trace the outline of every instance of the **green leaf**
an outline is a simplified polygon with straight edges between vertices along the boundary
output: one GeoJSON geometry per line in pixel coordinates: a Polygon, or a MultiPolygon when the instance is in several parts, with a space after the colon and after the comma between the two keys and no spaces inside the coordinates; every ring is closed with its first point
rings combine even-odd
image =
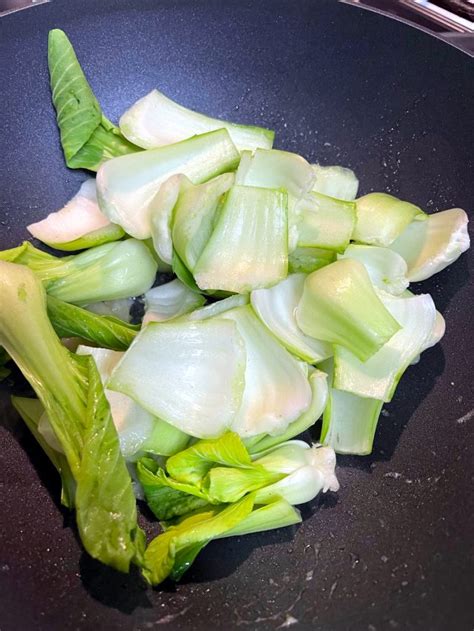
{"type": "Polygon", "coordinates": [[[0,345],[0,382],[10,375],[11,373],[10,369],[6,367],[6,365],[10,360],[10,358],[7,352],[0,345]]]}
{"type": "Polygon", "coordinates": [[[128,324],[115,317],[98,315],[80,307],[62,301],[52,296],[47,296],[47,308],[49,317],[56,332],[59,337],[77,337],[90,342],[97,346],[118,351],[123,351],[127,349],[135,338],[140,326],[128,324]]]}
{"type": "Polygon", "coordinates": [[[139,480],[143,488],[147,504],[158,519],[167,521],[203,508],[209,504],[203,493],[197,487],[178,482],[168,476],[155,460],[148,457],[142,457],[137,464],[137,471],[139,480]]]}
{"type": "Polygon", "coordinates": [[[46,296],[39,280],[27,267],[0,261],[0,341],[30,383],[44,407],[76,483],[75,506],[80,536],[87,551],[100,561],[122,571],[128,571],[131,561],[140,562],[143,544],[143,537],[137,525],[136,505],[129,474],[120,452],[119,441],[96,367],[92,358],[74,356],[62,346],[53,329],[46,312],[46,296]]]}
{"type": "Polygon", "coordinates": [[[143,572],[145,579],[152,585],[157,585],[170,575],[176,579],[180,578],[201,549],[211,540],[234,528],[250,514],[253,508],[253,495],[248,495],[241,500],[222,509],[217,509],[202,513],[183,519],[179,524],[172,526],[153,540],[149,545],[145,553],[145,565],[143,572]]]}
{"type": "Polygon", "coordinates": [[[141,150],[121,136],[120,130],[111,124],[103,115],[99,104],[90,87],[77,59],[73,48],[65,33],[57,28],[49,32],[48,45],[48,61],[53,102],[57,113],[57,120],[67,165],[71,168],[85,168],[96,171],[101,163],[109,158],[141,150]]]}
{"type": "Polygon", "coordinates": [[[177,480],[182,482],[200,487],[204,478],[213,466],[217,464],[229,467],[239,467],[251,469],[252,465],[251,459],[240,437],[235,432],[227,432],[218,439],[200,440],[192,446],[168,459],[166,465],[168,473],[177,480]]]}
{"type": "Polygon", "coordinates": [[[283,474],[267,471],[264,467],[254,464],[251,468],[215,467],[211,468],[203,482],[203,486],[207,495],[212,503],[229,503],[238,501],[246,494],[272,484],[283,478],[283,474]]]}

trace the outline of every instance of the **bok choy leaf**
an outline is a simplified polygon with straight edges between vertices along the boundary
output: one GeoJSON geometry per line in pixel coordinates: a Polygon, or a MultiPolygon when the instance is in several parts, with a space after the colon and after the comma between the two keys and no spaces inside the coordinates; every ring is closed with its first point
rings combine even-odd
{"type": "Polygon", "coordinates": [[[128,571],[131,562],[141,563],[145,536],[137,525],[136,504],[128,471],[121,455],[118,438],[95,364],[91,358],[72,355],[60,343],[47,317],[45,293],[39,280],[27,267],[0,261],[0,291],[2,298],[0,309],[0,342],[10,355],[33,387],[47,414],[55,435],[63,450],[76,485],[74,500],[77,522],[82,542],[91,556],[121,571],[128,571]]]}
{"type": "Polygon", "coordinates": [[[114,157],[138,151],[141,149],[129,142],[121,133],[103,114],[99,104],[90,87],[78,61],[73,48],[65,33],[57,28],[49,31],[48,44],[48,61],[53,102],[57,113],[57,121],[60,132],[66,163],[71,168],[83,168],[96,171],[102,162],[114,157]]]}

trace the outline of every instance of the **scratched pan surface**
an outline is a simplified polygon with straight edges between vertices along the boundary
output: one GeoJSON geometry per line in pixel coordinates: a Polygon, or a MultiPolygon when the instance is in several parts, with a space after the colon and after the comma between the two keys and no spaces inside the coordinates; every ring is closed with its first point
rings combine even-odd
{"type": "MultiPolygon", "coordinates": [[[[301,527],[209,544],[180,584],[148,591],[136,576],[122,576],[96,563],[82,553],[69,516],[58,507],[59,485],[52,469],[10,407],[7,394],[20,383],[2,385],[0,439],[0,630],[127,629],[263,629],[286,628],[378,631],[382,629],[461,630],[472,628],[472,472],[474,389],[472,385],[473,317],[472,256],[466,256],[424,286],[446,317],[448,328],[443,343],[425,354],[422,362],[407,372],[392,404],[381,418],[373,455],[367,458],[339,458],[340,494],[323,496],[304,509],[301,527]]],[[[276,130],[277,146],[299,152],[312,161],[355,168],[363,191],[387,190],[432,211],[457,206],[473,211],[473,59],[431,37],[389,19],[329,1],[214,1],[142,0],[56,1],[0,19],[1,107],[0,198],[0,247],[11,247],[27,237],[26,224],[61,206],[75,191],[86,174],[65,169],[50,101],[46,60],[47,31],[55,26],[67,30],[106,114],[114,120],[133,102],[155,86],[189,106],[238,121],[268,125],[276,130]]]]}

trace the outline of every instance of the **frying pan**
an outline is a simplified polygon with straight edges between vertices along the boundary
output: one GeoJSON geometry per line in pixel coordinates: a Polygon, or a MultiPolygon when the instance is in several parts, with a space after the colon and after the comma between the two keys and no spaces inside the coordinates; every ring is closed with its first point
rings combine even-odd
{"type": "MultiPolygon", "coordinates": [[[[339,457],[340,493],[323,496],[304,508],[302,526],[209,544],[179,585],[148,591],[136,575],[124,576],[96,563],[82,552],[69,515],[58,506],[59,487],[56,475],[9,405],[8,394],[21,388],[21,380],[2,385],[0,442],[1,470],[0,629],[69,630],[281,628],[378,631],[384,629],[471,629],[474,611],[472,593],[472,464],[474,391],[472,386],[473,316],[472,255],[468,255],[424,285],[448,320],[446,338],[405,375],[395,398],[382,417],[371,457],[339,457]]],[[[277,145],[325,164],[340,164],[356,169],[363,191],[386,190],[432,211],[459,205],[471,212],[474,206],[473,169],[474,68],[470,57],[421,32],[381,16],[327,0],[288,2],[277,0],[158,0],[56,0],[0,20],[2,150],[0,154],[0,247],[10,247],[28,237],[25,225],[62,206],[86,176],[65,168],[49,94],[46,54],[47,31],[55,26],[67,31],[106,115],[115,120],[134,101],[156,86],[186,106],[238,121],[265,125],[276,130],[277,145]]],[[[149,533],[157,529],[144,514],[149,533]]]]}

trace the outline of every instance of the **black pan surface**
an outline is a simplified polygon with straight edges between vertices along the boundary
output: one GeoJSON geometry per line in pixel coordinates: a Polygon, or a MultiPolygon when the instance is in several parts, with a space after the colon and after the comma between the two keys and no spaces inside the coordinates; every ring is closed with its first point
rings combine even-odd
{"type": "MultiPolygon", "coordinates": [[[[339,457],[340,493],[322,497],[303,509],[304,523],[296,528],[209,544],[180,584],[148,591],[136,576],[122,576],[94,562],[82,552],[68,515],[59,508],[59,486],[54,472],[7,402],[12,384],[3,385],[0,406],[0,630],[127,629],[274,629],[278,628],[379,631],[383,629],[417,630],[472,629],[474,614],[472,592],[473,578],[472,467],[474,389],[472,385],[473,317],[472,255],[466,256],[424,285],[446,317],[448,329],[442,344],[426,352],[420,364],[408,370],[394,400],[381,419],[372,457],[339,457]]],[[[472,59],[425,34],[397,22],[329,0],[272,1],[100,0],[56,0],[0,20],[1,99],[0,206],[0,247],[11,247],[28,236],[24,225],[63,205],[86,175],[65,169],[50,99],[46,60],[47,31],[55,26],[67,31],[105,112],[113,121],[135,100],[156,86],[185,105],[223,117],[266,125],[277,130],[277,147],[293,150],[324,164],[342,164],[357,170],[363,191],[386,190],[432,211],[457,206],[474,209],[473,167],[474,70],[472,59]]]]}

